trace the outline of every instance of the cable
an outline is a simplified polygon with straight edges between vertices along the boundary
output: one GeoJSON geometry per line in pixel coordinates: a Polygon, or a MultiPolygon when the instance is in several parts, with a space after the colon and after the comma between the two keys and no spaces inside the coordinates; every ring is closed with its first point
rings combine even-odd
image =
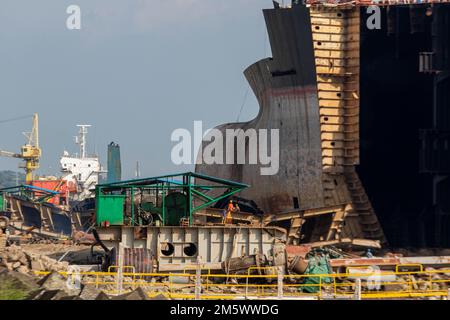
{"type": "Polygon", "coordinates": [[[244,97],[243,101],[241,105],[240,112],[239,110],[238,116],[236,122],[239,122],[239,119],[243,110],[243,108],[246,102],[249,91],[249,87],[247,87],[244,97]]]}
{"type": "Polygon", "coordinates": [[[32,113],[31,115],[26,115],[18,117],[2,120],[0,120],[0,123],[4,123],[14,121],[28,118],[33,117],[32,113]]]}

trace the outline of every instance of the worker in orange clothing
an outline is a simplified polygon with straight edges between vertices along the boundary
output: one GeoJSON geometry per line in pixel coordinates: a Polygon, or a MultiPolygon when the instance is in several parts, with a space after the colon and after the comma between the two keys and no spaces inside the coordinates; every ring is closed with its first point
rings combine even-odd
{"type": "Polygon", "coordinates": [[[237,212],[240,210],[237,203],[235,207],[232,200],[230,200],[228,206],[226,214],[224,221],[224,224],[232,224],[233,220],[232,217],[232,213],[237,212]]]}

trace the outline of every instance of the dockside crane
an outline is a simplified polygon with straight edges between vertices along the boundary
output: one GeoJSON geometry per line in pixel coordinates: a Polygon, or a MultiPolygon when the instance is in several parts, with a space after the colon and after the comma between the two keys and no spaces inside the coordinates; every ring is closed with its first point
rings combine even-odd
{"type": "Polygon", "coordinates": [[[25,169],[26,175],[26,184],[30,184],[33,180],[33,172],[39,168],[39,161],[42,153],[39,144],[38,114],[36,113],[32,116],[33,118],[32,130],[29,132],[23,132],[27,139],[27,143],[21,147],[20,153],[15,153],[7,151],[0,150],[0,156],[18,158],[23,159],[25,163],[20,167],[25,169]]]}

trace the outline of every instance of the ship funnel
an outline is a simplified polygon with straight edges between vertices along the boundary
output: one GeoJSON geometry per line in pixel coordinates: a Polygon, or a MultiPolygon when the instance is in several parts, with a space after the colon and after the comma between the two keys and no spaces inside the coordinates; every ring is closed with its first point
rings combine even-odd
{"type": "Polygon", "coordinates": [[[107,182],[109,183],[116,182],[121,180],[121,164],[120,151],[120,147],[117,143],[111,142],[108,146],[107,170],[107,182]]]}

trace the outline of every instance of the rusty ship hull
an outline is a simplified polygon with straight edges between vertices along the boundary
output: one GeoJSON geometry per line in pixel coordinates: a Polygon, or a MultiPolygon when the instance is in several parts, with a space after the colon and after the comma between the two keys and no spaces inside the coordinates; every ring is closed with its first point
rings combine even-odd
{"type": "Polygon", "coordinates": [[[288,212],[294,212],[288,222],[292,243],[298,243],[362,238],[376,240],[394,246],[425,246],[444,247],[450,245],[449,204],[444,195],[450,193],[448,137],[450,123],[449,41],[450,3],[407,4],[393,3],[379,5],[381,28],[368,27],[371,3],[323,4],[294,4],[290,7],[263,10],[273,56],[262,60],[247,68],[244,73],[260,105],[259,115],[249,122],[224,124],[216,128],[225,133],[226,129],[280,129],[280,167],[276,175],[260,175],[260,165],[197,164],[197,172],[246,183],[252,186],[240,195],[255,201],[265,213],[284,215],[288,212]],[[306,218],[304,212],[319,212],[306,218]]]}

